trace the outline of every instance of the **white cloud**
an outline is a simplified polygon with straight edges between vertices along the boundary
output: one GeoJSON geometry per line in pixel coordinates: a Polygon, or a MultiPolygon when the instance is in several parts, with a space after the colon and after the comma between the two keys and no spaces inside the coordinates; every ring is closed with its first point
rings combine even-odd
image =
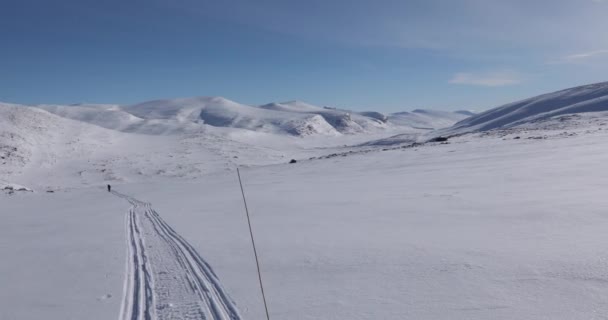
{"type": "Polygon", "coordinates": [[[553,60],[550,60],[545,63],[549,64],[565,64],[586,63],[590,63],[597,59],[605,58],[608,57],[608,49],[601,50],[597,50],[566,55],[553,60]]]}
{"type": "Polygon", "coordinates": [[[457,73],[449,80],[449,83],[453,84],[481,86],[492,87],[496,87],[514,85],[518,84],[522,82],[522,77],[518,73],[511,71],[500,71],[496,72],[476,73],[463,72],[457,73]]]}
{"type": "Polygon", "coordinates": [[[589,52],[574,54],[564,57],[564,60],[574,61],[575,60],[581,60],[591,58],[602,55],[607,55],[608,53],[608,49],[606,50],[598,50],[589,52]]]}

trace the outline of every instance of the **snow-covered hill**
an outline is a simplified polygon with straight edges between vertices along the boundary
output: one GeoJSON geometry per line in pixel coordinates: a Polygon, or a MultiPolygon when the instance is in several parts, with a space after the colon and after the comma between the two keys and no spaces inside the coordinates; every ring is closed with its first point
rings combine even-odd
{"type": "Polygon", "coordinates": [[[473,113],[466,111],[454,111],[456,112],[421,109],[417,109],[410,112],[399,112],[386,115],[382,113],[374,111],[355,112],[347,110],[324,107],[323,108],[297,101],[281,103],[273,103],[261,106],[261,108],[273,110],[302,113],[319,114],[329,123],[342,132],[351,133],[363,132],[394,127],[410,128],[414,129],[431,130],[448,127],[459,121],[471,116],[473,113]]]}
{"type": "Polygon", "coordinates": [[[200,126],[195,123],[183,122],[171,119],[143,119],[123,110],[121,106],[115,105],[80,104],[82,105],[37,105],[36,107],[47,111],[65,118],[76,120],[92,124],[109,129],[128,132],[157,135],[192,132],[200,130],[200,126]]]}
{"type": "MultiPolygon", "coordinates": [[[[69,166],[72,159],[76,158],[85,153],[92,157],[98,156],[100,152],[112,148],[116,137],[119,133],[114,131],[96,127],[82,122],[66,119],[36,108],[7,104],[0,104],[0,159],[2,166],[0,166],[0,176],[5,180],[15,175],[34,175],[40,172],[47,171],[51,174],[51,168],[57,168],[57,166],[69,166]]],[[[38,179],[43,180],[46,176],[40,175],[38,179]]]]}
{"type": "Polygon", "coordinates": [[[416,110],[410,114],[406,112],[387,115],[374,111],[364,112],[356,112],[348,110],[316,106],[298,101],[266,104],[258,107],[242,104],[220,97],[196,97],[190,98],[155,100],[126,106],[85,104],[75,105],[40,105],[34,106],[62,117],[85,122],[106,128],[126,132],[149,134],[180,134],[204,131],[207,126],[226,128],[234,128],[266,133],[301,137],[318,136],[334,136],[360,134],[380,133],[385,131],[431,129],[447,127],[469,116],[456,112],[446,112],[426,110],[416,110]]]}
{"type": "Polygon", "coordinates": [[[591,112],[608,111],[608,82],[602,82],[563,90],[523,100],[492,109],[463,120],[457,123],[451,128],[445,131],[451,134],[476,131],[485,131],[498,128],[503,128],[517,126],[523,124],[550,118],[559,115],[591,112]]]}
{"type": "Polygon", "coordinates": [[[376,112],[361,112],[359,113],[347,110],[324,107],[319,107],[298,101],[280,103],[273,103],[261,106],[262,109],[294,113],[299,114],[312,114],[320,116],[336,130],[341,133],[348,134],[372,132],[391,127],[386,124],[386,117],[380,113],[376,112]]]}
{"type": "Polygon", "coordinates": [[[281,134],[289,134],[297,136],[318,135],[336,135],[340,134],[320,116],[313,114],[304,114],[288,112],[277,110],[267,110],[242,104],[219,97],[198,97],[192,98],[150,101],[123,107],[123,110],[141,118],[149,120],[173,120],[182,123],[196,123],[205,124],[216,127],[227,127],[244,129],[261,132],[281,134]]]}
{"type": "Polygon", "coordinates": [[[158,177],[182,177],[195,178],[210,172],[231,168],[237,165],[260,165],[286,162],[293,158],[309,158],[334,152],[336,147],[347,150],[349,146],[405,132],[413,135],[427,131],[418,127],[437,127],[448,125],[465,116],[453,113],[418,110],[411,114],[419,115],[415,121],[403,116],[389,116],[376,112],[359,112],[315,106],[297,101],[269,104],[259,107],[246,105],[218,97],[193,98],[150,101],[127,106],[94,104],[29,106],[12,104],[0,104],[0,178],[8,183],[19,184],[40,188],[94,184],[106,181],[143,181],[158,177]]]}
{"type": "MultiPolygon", "coordinates": [[[[284,161],[284,152],[266,147],[262,136],[243,135],[243,130],[234,129],[227,133],[212,128],[203,132],[165,135],[138,134],[109,129],[86,122],[65,118],[38,108],[20,105],[0,104],[0,181],[6,184],[20,184],[39,190],[71,187],[108,182],[146,181],[153,178],[158,179],[176,177],[191,179],[207,173],[234,167],[237,164],[256,165],[284,161]],[[257,138],[259,143],[249,143],[257,138]]],[[[71,116],[90,114],[90,107],[76,107],[71,116]]],[[[86,121],[97,122],[109,128],[111,121],[99,121],[100,117],[92,117],[86,121]]],[[[104,115],[111,114],[105,107],[99,112],[104,115]]],[[[71,111],[72,106],[54,109],[71,111]]],[[[163,123],[161,130],[167,128],[163,123]]]]}
{"type": "Polygon", "coordinates": [[[143,119],[175,120],[186,123],[202,123],[216,127],[225,127],[238,128],[261,132],[303,136],[318,135],[333,136],[343,134],[354,134],[376,132],[390,127],[384,122],[374,117],[350,111],[318,107],[298,101],[268,104],[257,107],[242,104],[219,97],[199,97],[195,98],[150,101],[122,108],[126,111],[143,119]]]}

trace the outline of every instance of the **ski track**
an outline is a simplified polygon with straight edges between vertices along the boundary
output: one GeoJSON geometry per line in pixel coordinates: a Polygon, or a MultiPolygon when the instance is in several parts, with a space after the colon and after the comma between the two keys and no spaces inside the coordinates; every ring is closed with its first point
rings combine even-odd
{"type": "Polygon", "coordinates": [[[126,217],[127,247],[127,261],[123,300],[120,315],[121,320],[179,319],[188,320],[201,319],[210,320],[240,320],[241,317],[233,301],[224,290],[218,278],[211,268],[189,243],[172,229],[149,204],[112,190],[112,194],[125,199],[132,205],[126,217]]]}

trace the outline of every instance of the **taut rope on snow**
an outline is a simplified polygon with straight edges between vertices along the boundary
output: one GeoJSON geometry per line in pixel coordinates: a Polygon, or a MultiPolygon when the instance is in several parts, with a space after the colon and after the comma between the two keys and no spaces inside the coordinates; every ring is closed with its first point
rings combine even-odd
{"type": "Polygon", "coordinates": [[[263,300],[267,320],[270,320],[266,299],[264,291],[262,279],[259,262],[256,248],[253,234],[251,222],[249,213],[242,182],[239,170],[237,166],[237,173],[241,190],[242,195],[246,214],[248,223],[251,240],[255,259],[257,268],[259,283],[263,300]]]}

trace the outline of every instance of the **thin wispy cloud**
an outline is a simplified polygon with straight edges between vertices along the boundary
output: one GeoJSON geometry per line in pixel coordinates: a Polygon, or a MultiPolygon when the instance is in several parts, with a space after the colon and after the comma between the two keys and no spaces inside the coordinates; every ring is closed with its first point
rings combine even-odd
{"type": "Polygon", "coordinates": [[[604,50],[599,50],[588,52],[575,54],[564,57],[565,60],[571,60],[569,61],[578,60],[582,60],[591,58],[604,55],[608,55],[608,49],[604,50]]]}
{"type": "Polygon", "coordinates": [[[604,58],[608,58],[608,49],[603,49],[601,50],[596,50],[565,55],[556,59],[548,61],[547,64],[569,64],[584,63],[591,62],[595,60],[604,58]]]}
{"type": "MultiPolygon", "coordinates": [[[[531,2],[527,0],[463,0],[452,2],[440,0],[423,0],[405,1],[379,0],[375,2],[343,0],[310,0],[302,3],[280,0],[255,1],[233,0],[227,4],[223,2],[184,0],[170,4],[187,12],[235,22],[257,28],[317,40],[321,39],[327,43],[346,43],[350,45],[379,46],[393,46],[405,48],[418,48],[452,52],[483,52],[498,53],[523,47],[530,52],[554,51],[567,42],[573,47],[587,47],[608,42],[589,30],[605,30],[608,26],[604,10],[598,10],[598,3],[606,0],[573,1],[569,0],[540,0],[531,2]]],[[[164,0],[155,0],[166,4],[164,0]]]]}
{"type": "Polygon", "coordinates": [[[449,81],[450,84],[467,85],[491,87],[496,87],[516,85],[523,81],[522,77],[518,73],[511,71],[501,71],[497,72],[476,73],[464,72],[456,73],[449,81]]]}

